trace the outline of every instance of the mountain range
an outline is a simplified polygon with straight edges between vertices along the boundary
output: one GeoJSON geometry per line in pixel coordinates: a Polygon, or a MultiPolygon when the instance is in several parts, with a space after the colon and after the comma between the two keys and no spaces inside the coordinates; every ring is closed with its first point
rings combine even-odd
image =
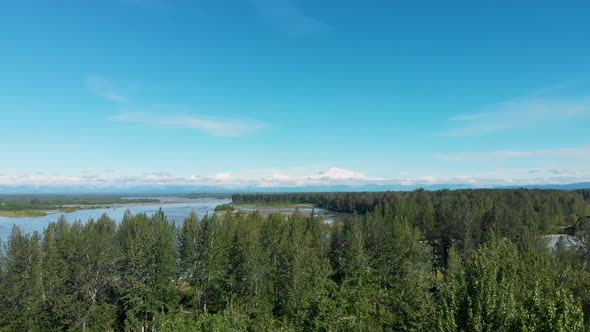
{"type": "Polygon", "coordinates": [[[262,187],[254,186],[239,188],[233,188],[209,186],[142,186],[122,188],[112,187],[91,187],[43,186],[0,186],[0,194],[103,194],[107,193],[124,194],[167,194],[190,193],[221,193],[244,192],[323,192],[352,192],[375,191],[411,191],[420,188],[431,191],[447,189],[451,190],[462,189],[476,189],[483,188],[506,189],[524,188],[529,189],[541,189],[574,190],[590,188],[590,182],[578,182],[580,183],[560,184],[544,184],[520,186],[496,186],[480,187],[469,184],[448,184],[422,185],[418,184],[410,186],[398,185],[384,185],[370,184],[358,186],[340,185],[307,186],[297,187],[262,187]]]}

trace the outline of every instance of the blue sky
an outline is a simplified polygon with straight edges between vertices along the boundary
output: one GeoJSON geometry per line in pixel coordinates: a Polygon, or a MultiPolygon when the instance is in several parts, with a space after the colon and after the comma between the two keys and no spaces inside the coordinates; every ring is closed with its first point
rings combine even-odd
{"type": "Polygon", "coordinates": [[[8,1],[0,3],[0,185],[120,186],[186,184],[237,187],[248,185],[271,186],[330,184],[400,184],[469,183],[479,186],[502,184],[565,183],[590,180],[590,140],[587,134],[590,121],[590,3],[586,1],[377,1],[247,0],[190,1],[160,0],[8,1]]]}

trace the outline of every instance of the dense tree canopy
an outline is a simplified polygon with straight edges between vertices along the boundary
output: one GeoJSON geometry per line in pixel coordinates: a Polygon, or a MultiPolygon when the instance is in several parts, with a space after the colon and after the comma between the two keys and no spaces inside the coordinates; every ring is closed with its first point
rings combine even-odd
{"type": "Polygon", "coordinates": [[[349,211],[367,212],[340,223],[326,224],[317,216],[271,214],[264,217],[256,212],[229,211],[200,219],[193,213],[180,225],[172,224],[161,211],[152,216],[127,213],[119,225],[105,215],[97,220],[69,223],[62,217],[41,233],[25,234],[16,226],[0,251],[0,331],[350,331],[584,331],[590,316],[590,273],[586,233],[581,231],[579,241],[573,244],[560,243],[552,250],[539,235],[588,211],[585,201],[575,193],[516,191],[457,191],[372,194],[365,198],[360,194],[329,194],[315,196],[323,207],[340,204],[349,211]]]}

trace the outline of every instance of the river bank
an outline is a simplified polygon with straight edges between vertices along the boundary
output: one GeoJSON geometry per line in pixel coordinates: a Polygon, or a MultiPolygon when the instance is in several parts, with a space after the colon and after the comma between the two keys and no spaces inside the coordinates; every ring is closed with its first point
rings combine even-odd
{"type": "Polygon", "coordinates": [[[37,216],[10,217],[4,216],[0,216],[0,239],[6,240],[10,233],[13,226],[17,225],[26,233],[31,233],[35,231],[42,231],[51,222],[56,222],[63,215],[69,222],[80,221],[84,223],[91,219],[95,220],[106,214],[118,223],[122,220],[128,210],[133,214],[144,213],[148,215],[152,215],[162,209],[170,222],[174,222],[180,224],[191,212],[195,212],[201,218],[206,215],[215,213],[214,210],[217,205],[230,203],[229,199],[193,199],[189,200],[177,199],[173,199],[165,202],[151,203],[106,204],[103,206],[98,206],[66,212],[59,210],[50,210],[44,211],[45,215],[37,216]]]}
{"type": "Polygon", "coordinates": [[[179,199],[173,200],[148,200],[140,202],[136,201],[113,203],[89,204],[65,204],[59,207],[51,209],[42,209],[36,210],[32,209],[22,210],[0,210],[0,217],[13,218],[38,217],[54,214],[58,214],[74,212],[80,210],[109,209],[113,209],[131,207],[135,207],[159,205],[180,204],[190,202],[195,200],[179,199]]]}

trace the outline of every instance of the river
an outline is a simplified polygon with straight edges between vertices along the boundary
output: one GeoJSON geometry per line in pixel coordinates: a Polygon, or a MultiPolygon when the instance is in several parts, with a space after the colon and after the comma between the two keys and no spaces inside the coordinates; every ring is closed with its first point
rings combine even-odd
{"type": "Polygon", "coordinates": [[[49,223],[57,221],[60,216],[64,215],[70,223],[78,220],[85,222],[92,218],[97,220],[104,212],[117,222],[121,221],[126,210],[130,210],[133,214],[142,213],[152,215],[161,208],[170,221],[181,223],[193,210],[197,213],[199,217],[214,213],[215,206],[231,202],[231,199],[209,199],[205,198],[195,199],[191,199],[171,197],[152,197],[162,201],[159,203],[148,203],[123,205],[119,205],[109,208],[100,208],[79,210],[65,213],[57,211],[44,216],[34,217],[22,217],[16,218],[4,217],[0,217],[0,239],[6,241],[12,229],[13,225],[17,225],[26,233],[31,233],[35,231],[43,231],[49,223]]]}

